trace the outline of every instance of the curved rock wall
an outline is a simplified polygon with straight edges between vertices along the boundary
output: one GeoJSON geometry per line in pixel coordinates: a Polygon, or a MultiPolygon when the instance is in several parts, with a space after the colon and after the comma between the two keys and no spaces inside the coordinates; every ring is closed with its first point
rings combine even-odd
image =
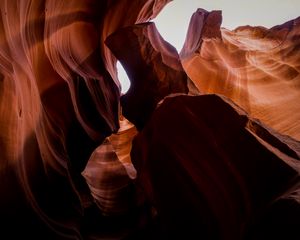
{"type": "Polygon", "coordinates": [[[279,220],[287,216],[289,220],[282,230],[282,234],[298,228],[296,215],[299,211],[299,143],[300,136],[299,71],[299,18],[270,29],[246,26],[231,31],[220,28],[222,19],[220,11],[208,12],[199,8],[192,17],[185,44],[180,54],[160,36],[154,24],[150,22],[170,0],[74,0],[70,1],[52,0],[2,0],[0,4],[0,213],[2,232],[12,239],[81,239],[87,236],[87,222],[105,226],[103,214],[119,215],[131,209],[138,211],[132,231],[142,234],[143,230],[152,232],[162,236],[176,237],[202,229],[202,235],[212,239],[256,239],[260,229],[267,229],[263,238],[283,223],[279,220]],[[127,94],[121,96],[116,69],[116,59],[121,61],[127,72],[132,84],[127,94]],[[139,132],[133,144],[131,142],[136,133],[134,126],[129,123],[129,132],[119,129],[122,114],[135,125],[139,132]],[[100,219],[84,219],[97,203],[100,219]],[[131,145],[134,166],[130,162],[131,145]],[[182,207],[187,205],[189,212],[182,207]],[[216,96],[207,93],[221,94],[216,96]]]}
{"type": "MultiPolygon", "coordinates": [[[[119,85],[116,73],[115,58],[104,44],[106,37],[118,28],[149,20],[155,16],[168,1],[126,1],[104,1],[90,0],[58,1],[5,0],[0,3],[1,14],[0,23],[0,137],[0,184],[1,200],[0,214],[7,226],[7,230],[12,227],[26,231],[29,237],[39,233],[39,228],[44,237],[48,231],[50,239],[68,239],[81,238],[79,231],[79,223],[85,206],[90,204],[90,192],[81,174],[91,154],[104,139],[119,128],[119,85]],[[128,12],[123,10],[126,6],[128,12]]],[[[10,231],[11,235],[27,235],[21,231],[10,231]]]]}
{"type": "Polygon", "coordinates": [[[300,126],[299,122],[300,116],[299,94],[300,72],[299,64],[300,60],[299,51],[300,37],[300,22],[299,18],[269,29],[262,27],[243,26],[231,31],[220,27],[222,20],[221,11],[208,12],[200,8],[192,16],[185,44],[180,54],[183,66],[187,74],[202,93],[218,93],[228,97],[249,112],[251,116],[259,119],[281,133],[286,134],[300,140],[300,126]]]}

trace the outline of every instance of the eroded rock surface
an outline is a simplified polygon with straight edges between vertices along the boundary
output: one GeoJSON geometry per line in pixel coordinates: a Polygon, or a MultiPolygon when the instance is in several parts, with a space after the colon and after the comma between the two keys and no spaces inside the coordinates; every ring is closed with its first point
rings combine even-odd
{"type": "Polygon", "coordinates": [[[183,69],[176,49],[168,43],[161,37],[153,23],[146,23],[124,28],[109,36],[106,43],[118,59],[123,65],[127,72],[131,82],[131,86],[127,93],[121,97],[122,110],[124,115],[141,130],[152,114],[158,103],[166,96],[173,93],[188,93],[187,76],[183,69]]]}
{"type": "Polygon", "coordinates": [[[247,111],[252,116],[261,120],[276,130],[300,140],[300,105],[298,100],[300,96],[299,86],[300,82],[300,57],[299,53],[300,39],[300,22],[299,18],[271,28],[244,26],[231,31],[220,27],[222,20],[221,11],[208,12],[199,8],[192,16],[185,44],[180,54],[183,66],[187,74],[202,93],[217,93],[227,96],[247,111]]]}
{"type": "Polygon", "coordinates": [[[119,101],[120,93],[115,64],[116,60],[104,43],[105,38],[119,28],[147,21],[155,16],[169,0],[157,1],[151,0],[135,1],[127,0],[117,1],[77,0],[71,1],[49,0],[33,1],[5,0],[0,3],[1,14],[0,23],[0,156],[0,212],[2,227],[10,238],[28,237],[32,239],[81,239],[80,226],[84,211],[92,202],[88,187],[81,174],[90,156],[106,137],[119,130],[119,101]]]}
{"type": "Polygon", "coordinates": [[[231,31],[220,28],[222,14],[218,11],[208,12],[200,9],[193,15],[184,47],[180,54],[160,36],[154,24],[150,22],[170,0],[74,0],[70,1],[52,0],[1,0],[0,5],[0,211],[1,229],[0,238],[15,239],[128,239],[163,238],[167,236],[186,239],[190,233],[210,239],[266,239],[291,235],[299,226],[299,143],[295,139],[300,139],[299,78],[299,18],[270,29],[245,26],[231,31]],[[121,97],[116,67],[117,58],[121,61],[131,79],[131,89],[121,97]],[[137,132],[131,123],[124,129],[122,113],[141,131],[134,143],[134,152],[130,155],[132,139],[137,132]],[[185,93],[214,93],[223,94],[247,111],[242,110],[225,97],[211,95],[189,97],[185,93]],[[192,89],[191,80],[198,89],[192,89]],[[135,169],[131,162],[131,155],[134,159],[135,169]],[[250,117],[258,118],[263,124],[250,117]]]}

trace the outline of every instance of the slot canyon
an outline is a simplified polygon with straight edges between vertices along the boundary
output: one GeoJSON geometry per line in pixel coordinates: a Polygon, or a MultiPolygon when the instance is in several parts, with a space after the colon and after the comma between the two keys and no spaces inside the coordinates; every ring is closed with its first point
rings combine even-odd
{"type": "Polygon", "coordinates": [[[103,239],[183,239],[240,240],[295,239],[299,237],[300,217],[300,17],[271,27],[244,25],[232,30],[222,27],[222,11],[201,9],[201,0],[191,17],[188,28],[183,46],[179,51],[162,37],[153,21],[171,0],[0,0],[0,239],[84,239],[88,240],[103,239]],[[126,94],[122,92],[117,72],[117,62],[122,63],[131,84],[126,94]]]}

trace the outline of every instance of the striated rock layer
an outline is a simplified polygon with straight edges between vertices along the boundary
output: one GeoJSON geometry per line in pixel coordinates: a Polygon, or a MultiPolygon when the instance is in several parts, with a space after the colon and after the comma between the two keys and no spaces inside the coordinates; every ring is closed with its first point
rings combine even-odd
{"type": "Polygon", "coordinates": [[[0,212],[1,222],[6,224],[0,229],[6,229],[13,239],[15,234],[25,237],[42,239],[46,236],[50,239],[81,239],[80,226],[83,209],[91,204],[91,198],[87,184],[81,175],[91,154],[104,139],[119,128],[119,85],[116,73],[115,58],[104,44],[105,38],[119,28],[146,21],[156,16],[168,0],[159,1],[151,0],[134,1],[128,0],[117,1],[77,0],[72,1],[48,0],[35,1],[27,0],[5,0],[0,3],[1,14],[0,23],[0,168],[0,212]],[[127,11],[122,11],[126,7],[127,11]]]}
{"type": "Polygon", "coordinates": [[[0,5],[0,207],[1,236],[10,239],[103,239],[130,237],[137,239],[169,237],[175,239],[197,235],[209,239],[264,239],[292,234],[299,226],[299,143],[295,139],[300,139],[299,68],[299,19],[269,29],[245,26],[231,31],[220,28],[222,14],[218,11],[208,12],[200,9],[193,15],[185,44],[180,54],[160,36],[154,24],[150,22],[170,0],[74,0],[70,1],[52,0],[1,0],[0,5]],[[120,96],[120,85],[117,77],[116,64],[117,59],[121,61],[129,76],[132,85],[127,94],[120,96]],[[130,157],[131,143],[138,129],[137,135],[130,157]],[[216,93],[224,96],[209,95],[195,96],[199,94],[216,93]],[[132,124],[123,119],[122,113],[132,124]],[[231,100],[247,111],[242,110],[231,100]],[[262,123],[250,117],[258,118],[262,123]]]}
{"type": "Polygon", "coordinates": [[[221,11],[208,12],[199,8],[192,16],[186,40],[180,55],[184,69],[188,75],[202,93],[218,93],[226,96],[245,109],[251,116],[259,119],[281,133],[286,134],[300,140],[300,105],[298,100],[300,96],[300,57],[299,53],[300,39],[300,18],[296,19],[270,29],[259,27],[243,26],[231,31],[220,27],[222,20],[221,11]]]}
{"type": "Polygon", "coordinates": [[[120,121],[121,126],[117,134],[114,134],[107,138],[92,154],[88,162],[86,167],[82,173],[86,180],[96,203],[104,215],[119,215],[130,211],[130,209],[135,205],[133,186],[133,182],[132,180],[136,178],[136,171],[131,162],[130,153],[132,140],[137,133],[135,127],[124,118],[120,121]]]}

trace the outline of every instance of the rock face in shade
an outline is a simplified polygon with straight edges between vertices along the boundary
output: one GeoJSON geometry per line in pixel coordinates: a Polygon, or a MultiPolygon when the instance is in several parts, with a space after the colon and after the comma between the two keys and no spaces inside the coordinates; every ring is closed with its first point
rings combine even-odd
{"type": "Polygon", "coordinates": [[[172,93],[187,93],[188,91],[186,74],[183,69],[176,49],[168,43],[161,37],[153,23],[145,23],[130,27],[124,28],[109,36],[106,42],[107,46],[111,49],[113,53],[122,64],[127,72],[131,82],[131,86],[127,93],[121,97],[121,103],[124,116],[125,116],[140,129],[145,125],[159,102],[166,96],[172,93]]]}
{"type": "Polygon", "coordinates": [[[222,20],[221,11],[208,12],[199,8],[192,17],[184,46],[180,54],[183,66],[187,74],[202,93],[218,93],[226,96],[242,107],[252,116],[259,119],[281,133],[286,134],[300,140],[300,105],[298,100],[300,96],[299,86],[300,82],[300,56],[299,52],[300,40],[300,18],[272,28],[243,26],[231,31],[220,27],[222,20]]]}
{"type": "Polygon", "coordinates": [[[289,230],[296,232],[299,227],[298,215],[300,206],[299,197],[300,171],[300,143],[289,137],[283,136],[275,132],[256,120],[250,118],[243,110],[226,98],[216,95],[186,96],[167,97],[154,113],[148,124],[139,134],[133,144],[132,159],[138,173],[137,183],[140,190],[141,197],[145,197],[156,208],[159,225],[166,239],[193,239],[193,235],[203,239],[245,239],[262,234],[268,240],[273,233],[282,231],[287,236],[293,236],[289,230]],[[258,223],[263,217],[269,220],[272,213],[274,226],[268,222],[263,222],[269,229],[252,225],[258,223]],[[285,200],[290,201],[280,212],[276,205],[285,200]],[[279,218],[284,216],[284,209],[290,209],[287,221],[279,218]],[[281,225],[276,225],[277,220],[281,225]]]}

